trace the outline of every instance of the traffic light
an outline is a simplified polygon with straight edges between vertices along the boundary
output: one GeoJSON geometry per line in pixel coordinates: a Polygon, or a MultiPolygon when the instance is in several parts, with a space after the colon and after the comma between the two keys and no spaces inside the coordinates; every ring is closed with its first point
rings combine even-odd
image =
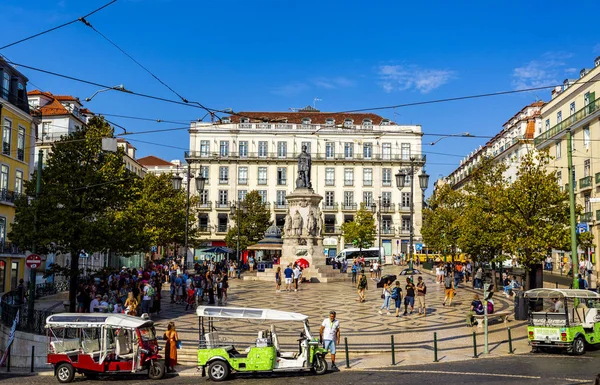
{"type": "Polygon", "coordinates": [[[483,299],[486,301],[490,300],[492,298],[493,294],[494,285],[492,284],[485,283],[484,286],[484,287],[483,299]]]}

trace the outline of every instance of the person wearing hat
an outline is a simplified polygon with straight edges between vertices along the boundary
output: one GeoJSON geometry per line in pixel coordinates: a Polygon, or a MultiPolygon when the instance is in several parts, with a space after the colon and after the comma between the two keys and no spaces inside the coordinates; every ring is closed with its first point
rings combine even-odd
{"type": "Polygon", "coordinates": [[[100,306],[100,299],[103,297],[99,294],[97,294],[94,299],[90,302],[90,306],[89,309],[90,313],[96,312],[98,311],[97,307],[100,306]]]}
{"type": "Polygon", "coordinates": [[[329,313],[329,317],[324,319],[321,326],[320,331],[320,339],[323,343],[324,349],[330,351],[332,363],[331,368],[336,371],[337,367],[335,363],[336,345],[340,343],[340,326],[339,322],[336,318],[336,312],[332,310],[329,313]]]}

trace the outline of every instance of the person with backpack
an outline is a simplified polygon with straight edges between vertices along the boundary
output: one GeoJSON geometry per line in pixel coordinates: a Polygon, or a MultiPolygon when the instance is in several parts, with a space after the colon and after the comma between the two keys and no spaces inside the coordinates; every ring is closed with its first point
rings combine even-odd
{"type": "Polygon", "coordinates": [[[368,288],[368,282],[366,277],[363,270],[362,272],[361,270],[359,277],[357,287],[358,297],[357,301],[361,302],[365,302],[365,292],[368,288]]]}
{"type": "Polygon", "coordinates": [[[395,286],[392,291],[391,296],[391,297],[395,302],[395,306],[396,312],[395,317],[399,317],[400,310],[402,302],[402,290],[400,286],[400,282],[396,280],[395,286]]]}
{"type": "Polygon", "coordinates": [[[444,278],[445,296],[443,303],[443,306],[451,306],[452,300],[454,296],[454,294],[455,288],[453,279],[448,275],[444,278]]]}
{"type": "Polygon", "coordinates": [[[417,290],[417,304],[419,315],[426,315],[426,310],[425,299],[426,291],[427,289],[422,277],[418,277],[418,282],[416,286],[417,290]]]}
{"type": "Polygon", "coordinates": [[[471,303],[470,309],[467,315],[467,317],[466,321],[468,326],[472,326],[477,325],[477,321],[475,320],[474,319],[474,315],[483,315],[485,311],[484,310],[483,304],[479,298],[480,297],[476,294],[475,294],[471,303]]]}

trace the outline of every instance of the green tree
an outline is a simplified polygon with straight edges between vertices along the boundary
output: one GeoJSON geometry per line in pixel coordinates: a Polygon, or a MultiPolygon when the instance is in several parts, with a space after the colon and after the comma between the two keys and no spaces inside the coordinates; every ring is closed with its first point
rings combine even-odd
{"type": "Polygon", "coordinates": [[[457,244],[461,250],[475,260],[483,262],[495,262],[507,258],[502,252],[505,239],[504,226],[505,222],[498,209],[507,184],[503,176],[506,167],[504,163],[494,162],[493,158],[484,158],[472,173],[470,182],[464,187],[464,206],[460,214],[455,220],[459,235],[457,240],[457,244]]]}
{"type": "Polygon", "coordinates": [[[235,249],[237,248],[238,233],[237,226],[239,212],[240,238],[240,251],[244,250],[249,246],[256,243],[263,238],[266,231],[271,224],[270,215],[270,211],[262,201],[260,194],[255,189],[247,194],[243,204],[243,209],[237,210],[235,214],[231,215],[231,222],[233,226],[229,228],[225,240],[228,247],[235,249]]]}
{"type": "Polygon", "coordinates": [[[592,248],[596,247],[595,243],[594,242],[594,236],[592,232],[588,231],[577,234],[577,237],[578,247],[583,250],[586,257],[587,258],[589,254],[589,249],[592,248]]]}
{"type": "Polygon", "coordinates": [[[463,193],[452,189],[450,185],[446,184],[436,191],[428,200],[427,206],[423,211],[423,224],[421,230],[424,243],[431,249],[447,254],[455,255],[457,251],[458,240],[460,235],[459,227],[457,226],[457,222],[463,211],[465,198],[463,193]]]}
{"type": "MultiPolygon", "coordinates": [[[[497,206],[505,223],[504,230],[506,234],[505,241],[506,250],[517,257],[519,262],[531,271],[544,259],[550,250],[554,248],[559,249],[568,244],[569,236],[569,202],[567,192],[560,189],[557,182],[556,171],[548,171],[549,159],[547,153],[538,153],[534,156],[531,152],[523,156],[517,172],[517,179],[505,191],[497,206]]],[[[530,279],[527,283],[532,286],[536,284],[530,279]]]]}
{"type": "Polygon", "coordinates": [[[347,244],[349,240],[356,247],[362,249],[371,247],[374,243],[376,232],[375,222],[373,214],[370,210],[366,208],[362,203],[360,208],[357,212],[353,221],[342,224],[341,229],[347,244]]]}
{"type": "Polygon", "coordinates": [[[141,228],[134,222],[128,228],[113,225],[116,213],[126,210],[135,194],[135,183],[140,178],[126,169],[123,160],[124,151],[120,148],[115,154],[102,151],[102,138],[113,137],[112,128],[100,117],[93,117],[87,126],[74,132],[64,139],[53,144],[51,154],[42,173],[42,186],[40,196],[34,200],[36,188],[36,174],[25,185],[26,196],[16,201],[16,214],[10,237],[20,245],[31,245],[35,243],[42,252],[45,245],[52,243],[71,254],[70,283],[69,299],[71,312],[75,310],[75,300],[79,274],[79,256],[81,249],[90,252],[108,250],[119,252],[130,252],[131,239],[141,235],[141,228]],[[34,234],[32,217],[37,210],[38,216],[38,231],[34,234]]]}

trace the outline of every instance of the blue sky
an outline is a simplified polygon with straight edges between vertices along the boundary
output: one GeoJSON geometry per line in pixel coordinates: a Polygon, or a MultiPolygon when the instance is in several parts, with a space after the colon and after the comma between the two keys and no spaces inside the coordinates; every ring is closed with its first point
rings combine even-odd
{"type": "MultiPolygon", "coordinates": [[[[593,66],[593,59],[600,54],[600,37],[582,27],[569,27],[563,1],[505,1],[490,6],[477,2],[310,1],[188,0],[121,0],[87,19],[90,23],[186,98],[219,109],[280,111],[312,104],[315,97],[321,111],[340,111],[555,84],[568,77],[577,78],[580,68],[593,66]]],[[[120,84],[133,91],[176,99],[174,95],[83,23],[77,23],[1,51],[9,60],[113,86],[120,84]]],[[[421,124],[425,134],[455,134],[464,132],[492,137],[513,114],[536,99],[548,100],[550,93],[545,90],[514,95],[385,110],[378,113],[401,124],[421,124]]],[[[82,16],[108,0],[30,0],[25,4],[19,0],[1,0],[0,23],[1,27],[0,46],[82,16]]],[[[85,104],[91,111],[188,122],[203,117],[203,110],[149,100],[115,92],[104,92],[85,104]]],[[[451,172],[465,155],[488,139],[446,138],[433,146],[425,145],[439,138],[427,135],[422,138],[432,181],[451,172]]],[[[182,159],[189,142],[187,130],[127,137],[138,148],[138,157],[154,155],[167,159],[182,159]]],[[[39,88],[57,94],[71,94],[83,100],[99,88],[21,69],[30,78],[29,90],[39,88]]],[[[108,118],[132,131],[186,126],[115,118],[108,118]]]]}

